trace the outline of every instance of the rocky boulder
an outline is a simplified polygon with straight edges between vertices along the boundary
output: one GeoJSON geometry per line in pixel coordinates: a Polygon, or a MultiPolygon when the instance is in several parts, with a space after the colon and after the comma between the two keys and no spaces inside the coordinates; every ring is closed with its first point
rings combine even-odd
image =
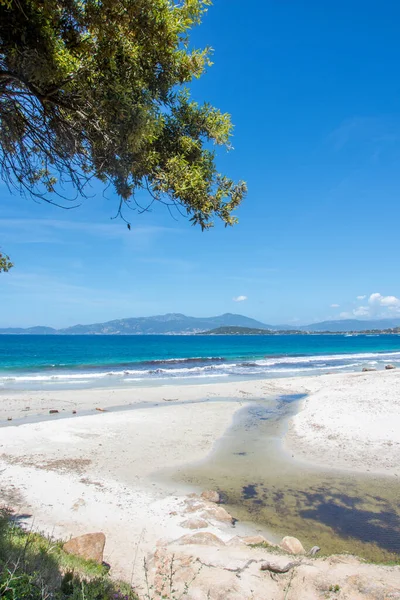
{"type": "Polygon", "coordinates": [[[387,370],[391,370],[397,368],[394,365],[390,364],[386,365],[385,364],[385,369],[387,370]]]}
{"type": "Polygon", "coordinates": [[[92,560],[101,564],[103,561],[103,555],[106,538],[103,532],[91,533],[82,535],[71,539],[62,546],[65,552],[79,556],[87,560],[92,560]]]}
{"type": "Polygon", "coordinates": [[[205,519],[209,519],[220,522],[234,524],[234,519],[230,513],[228,513],[224,507],[211,505],[206,507],[204,511],[201,513],[201,517],[205,519]]]}
{"type": "Polygon", "coordinates": [[[220,495],[217,491],[209,490],[202,492],[201,497],[202,498],[207,501],[215,503],[220,503],[221,500],[220,495]]]}
{"type": "Polygon", "coordinates": [[[193,529],[201,529],[206,528],[208,527],[208,523],[206,520],[199,518],[192,518],[186,520],[180,524],[182,528],[193,529]]]}
{"type": "Polygon", "coordinates": [[[294,555],[301,554],[305,554],[305,550],[302,544],[297,538],[289,536],[285,536],[280,543],[280,547],[287,552],[294,555]]]}
{"type": "Polygon", "coordinates": [[[175,542],[181,545],[195,545],[218,546],[225,546],[224,542],[214,534],[207,532],[201,532],[194,534],[190,534],[183,536],[175,542]]]}
{"type": "Polygon", "coordinates": [[[243,537],[241,539],[244,544],[252,546],[255,545],[259,545],[272,546],[274,545],[263,536],[261,535],[257,535],[253,536],[249,536],[243,537]]]}

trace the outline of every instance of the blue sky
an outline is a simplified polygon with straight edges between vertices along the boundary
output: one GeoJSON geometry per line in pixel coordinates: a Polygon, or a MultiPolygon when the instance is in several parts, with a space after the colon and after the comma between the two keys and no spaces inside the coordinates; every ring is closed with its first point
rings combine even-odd
{"type": "Polygon", "coordinates": [[[333,3],[266,0],[215,0],[201,27],[192,32],[193,45],[214,47],[214,66],[193,87],[194,98],[208,101],[231,114],[235,127],[232,153],[219,152],[219,168],[234,178],[248,181],[249,195],[237,213],[240,223],[229,230],[220,226],[203,234],[182,218],[175,222],[161,206],[151,213],[133,216],[131,233],[121,221],[111,221],[118,203],[110,192],[104,199],[100,184],[93,189],[93,195],[74,211],[66,211],[11,195],[3,184],[0,188],[0,246],[11,255],[16,267],[8,274],[0,274],[0,326],[44,324],[58,326],[172,312],[204,316],[236,311],[270,323],[305,323],[328,318],[400,316],[399,235],[400,199],[400,45],[398,33],[400,5],[394,2],[340,1],[333,3]]]}

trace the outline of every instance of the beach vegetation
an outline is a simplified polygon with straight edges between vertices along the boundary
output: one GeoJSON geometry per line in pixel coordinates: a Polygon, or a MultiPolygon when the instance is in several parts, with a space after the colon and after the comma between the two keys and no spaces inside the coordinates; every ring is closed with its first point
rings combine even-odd
{"type": "Polygon", "coordinates": [[[116,192],[118,199],[115,212],[131,227],[126,208],[132,208],[139,213],[159,203],[183,213],[195,225],[207,230],[216,218],[231,226],[237,221],[233,213],[245,196],[247,186],[241,181],[237,183],[217,170],[215,147],[231,148],[232,123],[229,115],[207,103],[198,103],[191,98],[188,84],[201,76],[211,64],[211,48],[192,48],[188,33],[200,22],[211,0],[89,0],[85,2],[78,0],[0,0],[0,173],[2,180],[22,194],[67,208],[75,207],[88,194],[89,184],[95,178],[116,192]]]}
{"type": "Polygon", "coordinates": [[[6,600],[137,600],[137,596],[129,584],[113,581],[108,574],[109,567],[63,552],[62,543],[32,531],[26,531],[11,511],[4,508],[0,510],[0,597],[6,600]]]}
{"type": "Polygon", "coordinates": [[[143,564],[145,580],[145,589],[144,600],[182,600],[188,596],[190,588],[198,576],[202,568],[201,563],[198,569],[189,580],[185,581],[182,585],[177,584],[176,577],[178,569],[175,564],[175,556],[173,555],[160,562],[162,563],[159,566],[160,576],[160,580],[157,585],[150,582],[149,575],[149,567],[145,558],[143,564]]]}

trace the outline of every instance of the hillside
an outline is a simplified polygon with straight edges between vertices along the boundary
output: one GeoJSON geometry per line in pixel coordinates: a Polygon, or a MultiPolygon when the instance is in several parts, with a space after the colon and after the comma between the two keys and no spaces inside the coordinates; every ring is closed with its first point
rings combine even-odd
{"type": "Polygon", "coordinates": [[[237,314],[227,313],[219,316],[198,318],[176,313],[146,317],[130,318],[114,320],[103,323],[97,323],[85,325],[81,324],[58,330],[46,327],[16,328],[8,328],[0,329],[0,334],[52,334],[75,335],[135,335],[190,334],[207,331],[222,326],[234,326],[264,329],[270,329],[274,326],[266,325],[254,319],[237,314]]]}
{"type": "Polygon", "coordinates": [[[325,321],[297,327],[298,330],[304,331],[321,332],[325,331],[336,332],[349,332],[347,331],[357,332],[373,330],[385,330],[394,328],[400,326],[400,317],[397,318],[366,320],[349,319],[330,321],[325,321]]]}
{"type": "Polygon", "coordinates": [[[80,324],[66,328],[58,329],[42,326],[23,328],[14,327],[0,329],[0,334],[27,335],[133,335],[186,335],[199,333],[216,334],[262,334],[266,332],[305,333],[318,333],[329,332],[333,333],[346,332],[383,331],[393,329],[400,326],[400,318],[364,321],[352,320],[327,321],[294,327],[287,325],[269,325],[242,315],[229,313],[212,317],[193,317],[178,313],[169,313],[169,314],[146,317],[141,317],[112,320],[104,323],[80,324]],[[227,331],[214,331],[223,328],[227,331]],[[242,331],[246,328],[250,331],[242,331]]]}
{"type": "Polygon", "coordinates": [[[224,326],[210,330],[204,333],[204,335],[269,335],[274,332],[270,330],[256,328],[242,327],[228,326],[224,326]]]}
{"type": "Polygon", "coordinates": [[[269,326],[250,318],[244,316],[229,313],[219,316],[207,318],[199,318],[187,316],[177,313],[162,315],[150,317],[132,318],[109,321],[109,322],[90,325],[78,325],[61,330],[60,333],[69,334],[180,334],[185,334],[206,331],[221,326],[234,326],[255,327],[267,329],[269,326]]]}

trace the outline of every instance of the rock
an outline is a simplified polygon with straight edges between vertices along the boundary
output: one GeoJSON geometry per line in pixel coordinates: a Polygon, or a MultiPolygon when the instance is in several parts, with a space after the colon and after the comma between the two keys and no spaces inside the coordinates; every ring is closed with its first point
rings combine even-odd
{"type": "Polygon", "coordinates": [[[264,537],[261,535],[256,535],[254,536],[250,536],[242,537],[241,539],[245,545],[266,545],[271,546],[275,545],[273,544],[264,537]]]}
{"type": "Polygon", "coordinates": [[[220,496],[218,492],[210,490],[209,490],[202,492],[201,497],[202,498],[210,502],[216,503],[220,503],[220,496]]]}
{"type": "Polygon", "coordinates": [[[246,545],[243,541],[243,539],[239,536],[235,536],[226,542],[227,547],[228,546],[230,546],[237,547],[246,545]]]}
{"type": "Polygon", "coordinates": [[[288,572],[295,567],[300,565],[301,563],[298,561],[294,561],[296,562],[291,562],[282,567],[279,565],[275,563],[267,562],[263,563],[260,568],[263,571],[269,571],[276,574],[283,574],[288,572]]]}
{"type": "Polygon", "coordinates": [[[56,414],[60,412],[56,409],[50,409],[49,412],[49,414],[56,414]]]}
{"type": "Polygon", "coordinates": [[[362,372],[369,372],[376,371],[378,370],[374,368],[370,368],[364,367],[362,370],[362,372]]]}
{"type": "Polygon", "coordinates": [[[175,542],[181,545],[195,545],[218,546],[225,546],[224,542],[214,534],[207,532],[200,532],[195,534],[190,534],[183,536],[175,542]]]}
{"type": "Polygon", "coordinates": [[[385,369],[387,370],[391,370],[397,368],[394,365],[390,364],[386,365],[385,364],[385,369]]]}
{"type": "Polygon", "coordinates": [[[284,550],[291,554],[305,554],[305,550],[303,546],[299,540],[297,538],[289,536],[285,536],[282,540],[280,544],[280,547],[284,550]]]}
{"type": "Polygon", "coordinates": [[[201,513],[201,517],[205,519],[212,519],[216,521],[233,523],[235,521],[231,514],[227,512],[225,508],[221,506],[210,506],[201,513]]]}
{"type": "Polygon", "coordinates": [[[92,533],[86,534],[73,538],[64,544],[63,548],[65,552],[79,556],[87,560],[92,560],[101,564],[103,561],[103,553],[106,539],[104,533],[100,532],[98,533],[92,533]]]}
{"type": "Polygon", "coordinates": [[[307,553],[311,556],[315,556],[321,549],[321,548],[317,546],[313,546],[309,552],[307,553]]]}
{"type": "Polygon", "coordinates": [[[8,421],[12,421],[12,417],[8,417],[7,420],[8,421]]]}
{"type": "Polygon", "coordinates": [[[180,524],[181,526],[182,527],[190,529],[198,529],[207,528],[209,523],[205,520],[200,518],[193,518],[185,521],[180,524]]]}
{"type": "Polygon", "coordinates": [[[204,507],[204,503],[200,502],[198,498],[193,498],[185,500],[185,512],[187,513],[191,513],[196,512],[203,508],[204,507]]]}

